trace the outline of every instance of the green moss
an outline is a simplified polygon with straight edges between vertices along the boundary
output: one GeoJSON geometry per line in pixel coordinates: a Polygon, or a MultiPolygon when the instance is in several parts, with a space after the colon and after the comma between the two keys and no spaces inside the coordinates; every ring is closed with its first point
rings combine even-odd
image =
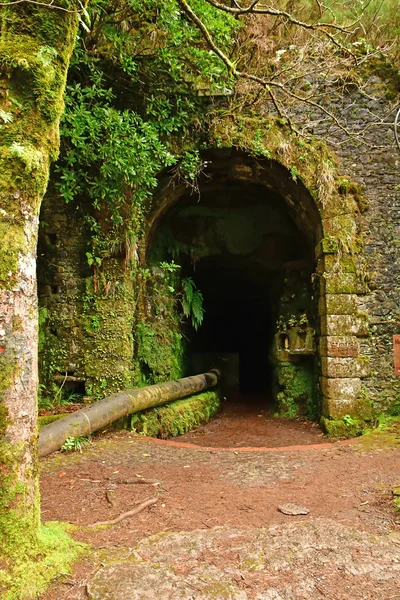
{"type": "Polygon", "coordinates": [[[344,420],[332,420],[322,416],[321,421],[321,426],[329,438],[351,438],[359,436],[365,431],[368,426],[366,422],[358,419],[344,420]]]}
{"type": "Polygon", "coordinates": [[[44,426],[66,416],[70,413],[61,413],[59,414],[49,415],[39,416],[38,419],[38,423],[39,429],[44,426]]]}
{"type": "Polygon", "coordinates": [[[238,116],[231,114],[223,119],[219,118],[215,127],[211,123],[210,141],[214,140],[217,147],[238,147],[247,151],[254,156],[262,156],[275,160],[287,168],[292,175],[292,180],[302,182],[316,201],[322,214],[333,216],[337,214],[343,214],[343,194],[347,195],[346,206],[351,205],[351,199],[360,210],[365,208],[364,202],[358,186],[352,182],[344,179],[339,173],[336,164],[336,159],[327,146],[320,141],[312,141],[300,140],[290,130],[287,124],[283,124],[281,119],[254,116],[238,116]]]}
{"type": "Polygon", "coordinates": [[[0,588],[2,600],[20,600],[24,598],[36,598],[38,594],[43,593],[53,578],[60,574],[69,573],[72,562],[85,550],[86,546],[71,539],[67,533],[63,524],[54,522],[49,522],[41,526],[36,547],[29,552],[14,559],[11,567],[8,571],[0,570],[0,588]]]}
{"type": "Polygon", "coordinates": [[[183,318],[181,305],[176,290],[180,284],[179,273],[175,271],[169,273],[157,266],[153,266],[149,271],[150,277],[142,284],[141,291],[142,302],[136,318],[135,341],[136,385],[145,385],[183,377],[185,368],[185,347],[184,338],[181,332],[183,318]]]}
{"type": "Polygon", "coordinates": [[[363,281],[358,273],[344,272],[337,272],[324,273],[325,283],[325,293],[330,294],[357,294],[366,293],[367,289],[367,284],[363,281]]]}
{"type": "Polygon", "coordinates": [[[5,404],[0,403],[0,437],[2,438],[4,437],[8,422],[8,409],[3,405],[5,404]]]}
{"type": "Polygon", "coordinates": [[[183,376],[183,352],[182,337],[180,333],[169,328],[167,323],[160,322],[151,324],[139,324],[137,329],[138,343],[138,356],[139,362],[144,378],[143,383],[155,383],[162,380],[175,379],[183,376]]]}
{"type": "Polygon", "coordinates": [[[389,410],[389,414],[394,417],[400,417],[400,400],[395,400],[391,405],[389,410]]]}
{"type": "Polygon", "coordinates": [[[0,237],[2,240],[0,251],[0,284],[3,289],[11,289],[15,280],[15,275],[17,272],[20,253],[26,248],[26,238],[23,229],[17,225],[11,225],[8,223],[0,223],[0,237]]]}
{"type": "Polygon", "coordinates": [[[152,409],[133,415],[131,419],[131,427],[138,433],[152,437],[157,437],[166,438],[184,434],[200,424],[205,423],[216,414],[219,409],[220,403],[218,391],[209,391],[186,399],[176,401],[159,408],[152,409]]]}
{"type": "Polygon", "coordinates": [[[316,416],[316,410],[314,398],[314,377],[311,365],[301,363],[283,362],[279,362],[276,367],[276,374],[279,390],[276,395],[277,404],[278,404],[279,415],[286,418],[294,418],[300,415],[307,414],[308,417],[313,418],[316,416]]]}
{"type": "Polygon", "coordinates": [[[115,392],[133,385],[133,340],[132,333],[134,317],[132,307],[135,300],[133,293],[133,284],[131,271],[127,269],[122,260],[116,259],[108,259],[103,262],[101,276],[97,270],[95,275],[86,279],[86,288],[83,309],[83,319],[85,330],[84,344],[85,344],[84,370],[86,374],[86,392],[90,395],[98,398],[115,392]]]}
{"type": "Polygon", "coordinates": [[[400,73],[396,65],[388,61],[384,55],[378,55],[368,59],[364,66],[363,73],[367,76],[371,74],[371,73],[379,76],[383,80],[382,85],[382,90],[384,91],[386,98],[390,101],[397,101],[400,88],[400,73]]]}
{"type": "Polygon", "coordinates": [[[209,583],[203,588],[202,593],[206,597],[211,599],[220,600],[229,600],[235,597],[238,589],[234,587],[229,584],[219,581],[209,583]]]}

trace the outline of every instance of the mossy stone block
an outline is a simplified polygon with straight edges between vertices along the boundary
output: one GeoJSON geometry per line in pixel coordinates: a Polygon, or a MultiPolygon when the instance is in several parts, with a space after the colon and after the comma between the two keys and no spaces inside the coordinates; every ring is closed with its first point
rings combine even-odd
{"type": "Polygon", "coordinates": [[[345,314],[347,315],[327,315],[321,319],[321,332],[322,336],[352,336],[365,337],[369,335],[369,327],[367,315],[360,315],[358,316],[345,314]]]}
{"type": "Polygon", "coordinates": [[[356,219],[354,218],[354,214],[344,214],[326,219],[322,220],[323,229],[325,236],[337,237],[340,240],[349,242],[356,237],[358,225],[356,219]]]}
{"type": "Polygon", "coordinates": [[[327,254],[332,254],[336,255],[338,251],[339,247],[339,243],[337,239],[330,236],[326,236],[320,240],[315,249],[316,258],[319,258],[327,254]]]}
{"type": "Polygon", "coordinates": [[[332,218],[349,213],[349,211],[355,214],[359,211],[358,206],[353,196],[347,195],[335,194],[331,194],[327,199],[321,207],[321,213],[324,219],[332,218]]]}
{"type": "Polygon", "coordinates": [[[363,356],[357,357],[322,357],[321,361],[322,363],[322,373],[324,377],[341,378],[348,378],[367,377],[370,371],[369,366],[369,357],[363,356]]]}
{"type": "Polygon", "coordinates": [[[319,259],[318,268],[324,272],[331,273],[343,272],[348,273],[357,273],[357,266],[354,259],[351,255],[341,254],[333,255],[329,254],[319,259]]]}
{"type": "Polygon", "coordinates": [[[352,272],[341,272],[335,272],[325,273],[323,277],[320,278],[320,291],[321,295],[332,294],[365,294],[368,290],[368,286],[361,278],[358,273],[352,272]]]}
{"type": "Polygon", "coordinates": [[[357,419],[348,420],[344,421],[340,419],[336,420],[329,419],[325,417],[322,417],[320,423],[321,427],[325,432],[329,438],[351,438],[359,436],[367,427],[365,421],[357,419]]]}
{"type": "Polygon", "coordinates": [[[322,408],[323,415],[334,419],[341,419],[346,415],[353,417],[359,417],[358,410],[358,399],[361,393],[361,380],[358,378],[328,378],[323,376],[320,379],[321,390],[323,395],[322,408]]]}
{"type": "Polygon", "coordinates": [[[360,344],[356,336],[322,336],[319,341],[320,353],[321,357],[358,357],[360,350],[360,344]]]}
{"type": "Polygon", "coordinates": [[[327,294],[320,297],[318,306],[320,315],[358,315],[358,303],[356,294],[327,294]]]}
{"type": "Polygon", "coordinates": [[[321,376],[320,380],[321,390],[324,396],[336,400],[342,400],[354,403],[361,393],[361,382],[359,378],[334,378],[321,376]]]}

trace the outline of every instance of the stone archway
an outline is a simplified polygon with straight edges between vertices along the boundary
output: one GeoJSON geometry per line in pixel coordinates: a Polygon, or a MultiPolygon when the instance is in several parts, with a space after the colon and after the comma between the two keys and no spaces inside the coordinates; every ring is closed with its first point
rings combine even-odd
{"type": "MultiPolygon", "coordinates": [[[[358,233],[359,207],[352,187],[349,181],[336,175],[333,166],[321,151],[321,161],[316,160],[312,170],[308,164],[303,175],[301,166],[288,168],[293,158],[290,153],[282,152],[282,142],[273,159],[263,157],[255,158],[248,153],[231,147],[206,151],[204,156],[210,165],[206,175],[216,186],[223,186],[226,181],[235,181],[250,185],[256,185],[279,196],[297,227],[307,238],[314,248],[315,270],[313,275],[318,296],[316,338],[317,371],[321,414],[330,420],[338,420],[347,415],[361,419],[368,417],[369,403],[363,393],[362,378],[368,376],[368,359],[360,353],[360,339],[368,335],[368,316],[359,310],[359,296],[366,293],[366,285],[363,278],[360,243],[358,233]]],[[[154,209],[148,220],[148,226],[143,247],[146,254],[154,241],[160,224],[167,213],[188,192],[185,183],[173,183],[167,175],[161,182],[153,203],[154,209]]],[[[310,331],[303,332],[303,348],[294,334],[295,327],[288,331],[277,331],[276,342],[279,349],[293,354],[310,348],[310,331]]]]}

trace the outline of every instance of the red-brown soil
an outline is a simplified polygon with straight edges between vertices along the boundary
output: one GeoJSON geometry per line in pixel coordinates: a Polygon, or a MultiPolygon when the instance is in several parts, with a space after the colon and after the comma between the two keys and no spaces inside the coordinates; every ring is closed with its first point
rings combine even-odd
{"type": "Polygon", "coordinates": [[[228,448],[233,447],[279,447],[293,445],[300,445],[319,444],[322,440],[327,441],[318,424],[304,418],[290,420],[274,417],[272,409],[265,406],[265,398],[255,395],[250,395],[233,402],[229,401],[223,401],[220,413],[211,421],[203,427],[199,427],[194,431],[181,436],[178,440],[201,446],[222,447],[228,448]]]}
{"type": "MultiPolygon", "coordinates": [[[[316,528],[325,520],[369,534],[386,536],[391,532],[400,530],[400,517],[392,504],[391,489],[400,485],[400,447],[367,447],[363,439],[344,442],[327,443],[317,426],[303,421],[288,421],[273,418],[254,404],[244,414],[243,407],[228,407],[222,415],[207,425],[171,442],[139,437],[126,432],[108,434],[98,438],[81,454],[56,454],[42,461],[41,485],[43,520],[62,520],[80,526],[73,536],[109,553],[122,548],[131,548],[145,537],[162,532],[187,532],[213,529],[219,526],[246,529],[285,527],[289,523],[313,522],[316,528]],[[156,505],[107,529],[85,529],[87,525],[116,517],[152,497],[159,499],[156,505]],[[287,516],[278,511],[278,506],[288,502],[307,507],[310,512],[306,517],[287,516]],[[122,482],[141,477],[155,479],[160,485],[138,485],[122,482]]],[[[43,600],[75,600],[85,598],[88,584],[104,558],[92,556],[77,565],[72,575],[62,580],[43,596],[43,600]]],[[[352,600],[365,597],[369,600],[400,598],[400,594],[391,596],[391,583],[383,587],[368,581],[368,592],[346,596],[344,583],[338,576],[334,581],[335,589],[320,598],[352,600]]],[[[257,585],[254,592],[242,597],[257,598],[257,585]]],[[[180,568],[184,578],[186,569],[183,562],[180,568]]],[[[400,434],[398,430],[394,437],[400,442],[400,434]]],[[[181,598],[171,592],[170,598],[181,598]]],[[[195,598],[212,597],[199,594],[195,598]]],[[[383,556],[383,562],[392,560],[383,556]]],[[[318,597],[309,592],[309,598],[318,597]]]]}

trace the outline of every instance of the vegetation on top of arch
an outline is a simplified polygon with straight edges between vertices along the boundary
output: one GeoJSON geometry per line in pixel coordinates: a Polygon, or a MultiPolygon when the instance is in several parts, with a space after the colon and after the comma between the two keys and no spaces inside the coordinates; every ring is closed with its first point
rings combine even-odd
{"type": "MultiPolygon", "coordinates": [[[[277,15],[240,15],[224,10],[230,3],[207,0],[170,0],[160,3],[155,0],[92,0],[89,11],[90,29],[82,31],[75,51],[69,76],[65,114],[62,124],[62,142],[61,159],[56,168],[58,189],[67,201],[83,201],[93,244],[88,250],[97,264],[111,254],[116,241],[127,231],[139,236],[158,173],[164,168],[176,165],[176,172],[190,183],[198,174],[201,164],[197,151],[207,140],[209,128],[225,114],[231,114],[233,110],[247,118],[253,113],[276,115],[296,132],[296,99],[292,94],[307,98],[311,92],[314,99],[325,98],[329,86],[329,101],[322,116],[326,122],[334,112],[329,105],[362,75],[348,69],[353,56],[360,63],[381,56],[398,56],[396,42],[389,41],[400,19],[398,5],[391,0],[383,4],[377,1],[350,3],[315,2],[308,0],[297,3],[281,0],[271,3],[277,15]],[[315,18],[337,25],[334,41],[296,23],[300,18],[300,8],[306,23],[316,23],[315,18]],[[281,90],[272,97],[270,87],[254,80],[238,80],[234,71],[244,67],[248,75],[281,83],[290,93],[281,90]],[[192,9],[228,63],[212,50],[204,33],[184,12],[187,5],[192,9]],[[290,11],[292,20],[278,11],[290,11]],[[379,36],[387,36],[378,49],[379,36]]],[[[289,165],[293,178],[313,167],[299,151],[299,165],[289,165]]],[[[306,114],[301,115],[306,137],[315,120],[321,122],[321,114],[306,114]]],[[[264,153],[259,132],[254,130],[253,149],[264,153]]],[[[300,138],[296,147],[307,146],[308,140],[300,138]]],[[[245,2],[235,2],[236,7],[244,6],[245,2]]],[[[340,126],[345,122],[341,113],[340,126]]]]}
{"type": "Polygon", "coordinates": [[[248,152],[256,158],[265,158],[275,160],[287,168],[294,181],[301,180],[323,212],[329,200],[345,195],[352,196],[356,202],[360,211],[364,211],[366,207],[363,199],[357,186],[339,175],[334,154],[322,140],[311,140],[302,138],[292,133],[286,121],[276,117],[251,116],[230,114],[226,112],[224,116],[215,120],[210,128],[209,143],[216,147],[236,147],[248,152]]]}
{"type": "MultiPolygon", "coordinates": [[[[72,61],[68,81],[65,113],[61,125],[61,157],[56,167],[56,185],[66,202],[83,201],[92,239],[91,255],[97,257],[96,264],[112,252],[113,241],[128,230],[139,234],[149,197],[156,184],[156,176],[163,168],[176,164],[183,155],[182,166],[193,163],[192,131],[200,128],[210,99],[202,93],[224,94],[229,92],[232,82],[218,58],[208,50],[199,32],[187,24],[174,0],[159,3],[154,0],[95,0],[89,4],[90,31],[82,31],[72,61]],[[179,139],[178,150],[172,141],[172,137],[179,139]],[[106,230],[101,230],[100,221],[107,223],[106,230]],[[185,147],[191,150],[186,157],[185,147]]],[[[235,19],[198,0],[195,4],[220,45],[228,51],[239,25],[235,19]]]]}

